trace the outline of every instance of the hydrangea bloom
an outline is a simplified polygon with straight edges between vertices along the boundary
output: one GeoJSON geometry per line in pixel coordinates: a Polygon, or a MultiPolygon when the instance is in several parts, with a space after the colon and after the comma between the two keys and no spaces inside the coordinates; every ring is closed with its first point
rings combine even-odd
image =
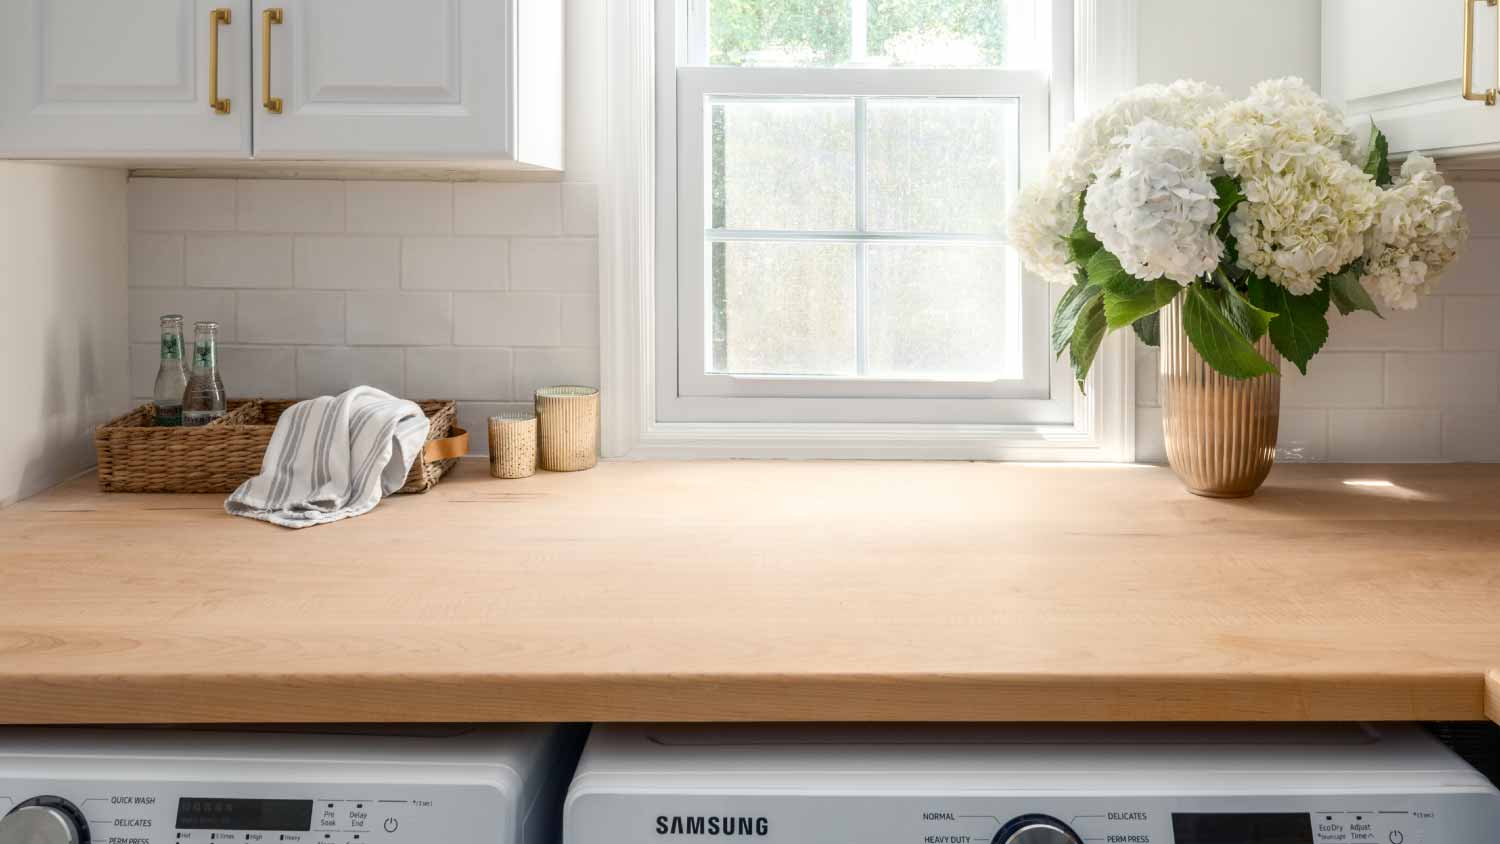
{"type": "Polygon", "coordinates": [[[1328,148],[1346,160],[1355,162],[1357,144],[1342,115],[1299,78],[1289,77],[1258,83],[1246,99],[1229,104],[1207,116],[1203,124],[1205,148],[1214,156],[1223,158],[1225,168],[1230,175],[1238,176],[1241,169],[1262,164],[1274,165],[1278,151],[1309,145],[1328,148]]]}
{"type": "Polygon", "coordinates": [[[1166,278],[1184,285],[1213,270],[1223,258],[1224,244],[1211,229],[1218,217],[1217,195],[1206,170],[1209,164],[1195,130],[1168,126],[1149,118],[1136,123],[1115,145],[1119,148],[1087,193],[1084,212],[1087,226],[1109,252],[1118,258],[1126,271],[1143,280],[1166,278]]]}
{"type": "Polygon", "coordinates": [[[1432,159],[1414,153],[1406,160],[1394,185],[1382,193],[1377,218],[1368,235],[1368,252],[1362,282],[1371,295],[1390,308],[1409,311],[1417,306],[1419,294],[1430,293],[1439,274],[1456,258],[1468,234],[1468,224],[1453,187],[1445,184],[1432,159]]]}
{"type": "Polygon", "coordinates": [[[1150,119],[1170,127],[1195,128],[1229,101],[1225,94],[1216,87],[1197,82],[1179,81],[1169,86],[1147,85],[1130,92],[1074,124],[1053,154],[1044,175],[1020,192],[1008,216],[1008,236],[1029,268],[1051,282],[1072,285],[1077,268],[1070,266],[1064,241],[1076,223],[1079,195],[1091,184],[1117,151],[1115,142],[1139,122],[1150,119]]]}
{"type": "Polygon", "coordinates": [[[1239,266],[1282,285],[1298,296],[1314,292],[1323,276],[1340,271],[1364,253],[1366,231],[1373,223],[1381,192],[1370,177],[1328,147],[1297,143],[1266,149],[1241,161],[1231,174],[1238,177],[1246,198],[1230,216],[1230,230],[1237,240],[1239,266]]]}

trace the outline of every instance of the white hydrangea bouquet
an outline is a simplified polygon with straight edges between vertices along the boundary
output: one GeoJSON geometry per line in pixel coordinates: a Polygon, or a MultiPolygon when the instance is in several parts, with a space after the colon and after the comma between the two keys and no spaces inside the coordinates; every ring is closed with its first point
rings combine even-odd
{"type": "Polygon", "coordinates": [[[1414,308],[1456,256],[1469,232],[1459,200],[1428,158],[1412,154],[1393,179],[1385,137],[1374,126],[1363,145],[1346,127],[1344,117],[1301,81],[1291,78],[1260,83],[1245,100],[1232,101],[1218,88],[1190,81],[1140,87],[1074,125],[1040,180],[1021,191],[1008,219],[1010,236],[1031,271],[1068,287],[1055,313],[1051,335],[1054,355],[1068,351],[1081,388],[1105,334],[1129,324],[1146,344],[1159,344],[1158,312],[1182,296],[1182,326],[1204,361],[1223,374],[1240,380],[1277,371],[1254,347],[1267,332],[1276,350],[1303,371],[1327,339],[1330,303],[1342,313],[1414,308]]]}

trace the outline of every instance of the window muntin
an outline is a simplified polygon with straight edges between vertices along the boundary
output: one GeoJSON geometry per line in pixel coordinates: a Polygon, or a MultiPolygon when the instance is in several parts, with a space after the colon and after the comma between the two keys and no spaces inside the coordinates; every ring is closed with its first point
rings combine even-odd
{"type": "Polygon", "coordinates": [[[703,200],[711,224],[705,232],[712,343],[709,373],[892,379],[911,378],[986,381],[1020,377],[1020,271],[999,230],[1017,178],[1018,104],[1014,99],[859,97],[711,97],[707,97],[709,164],[703,200]]]}

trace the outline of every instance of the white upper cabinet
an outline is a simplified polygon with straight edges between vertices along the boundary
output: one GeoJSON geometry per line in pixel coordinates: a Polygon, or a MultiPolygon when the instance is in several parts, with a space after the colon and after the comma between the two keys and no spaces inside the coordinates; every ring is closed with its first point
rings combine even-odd
{"type": "Polygon", "coordinates": [[[1476,97],[1500,86],[1497,76],[1497,31],[1500,27],[1500,11],[1487,0],[1475,0],[1466,7],[1464,0],[1323,0],[1323,93],[1363,123],[1372,118],[1389,137],[1393,154],[1416,150],[1443,156],[1500,151],[1500,106],[1464,98],[1465,35],[1470,31],[1473,45],[1472,84],[1476,97]],[[1473,13],[1472,31],[1467,25],[1466,11],[1473,13]]]}
{"type": "Polygon", "coordinates": [[[6,23],[0,30],[0,64],[6,71],[0,90],[0,157],[172,160],[174,166],[227,159],[285,162],[353,162],[562,169],[563,5],[559,0],[116,0],[0,0],[6,23]],[[215,109],[212,98],[214,80],[230,106],[215,109]],[[217,76],[210,56],[215,30],[218,34],[217,76]]]}
{"type": "Polygon", "coordinates": [[[544,124],[560,128],[562,3],[549,0],[261,0],[255,13],[256,158],[284,160],[510,160],[550,168],[560,168],[560,142],[541,149],[527,145],[528,136],[544,124]],[[529,43],[551,45],[551,54],[529,65],[517,59],[529,43]],[[532,87],[550,88],[551,114],[534,110],[532,87]]]}
{"type": "Polygon", "coordinates": [[[250,0],[133,0],[119,3],[94,0],[0,0],[0,157],[65,158],[243,158],[251,154],[250,0]],[[218,41],[217,77],[211,48],[218,41]],[[214,108],[215,84],[221,106],[214,108]]]}

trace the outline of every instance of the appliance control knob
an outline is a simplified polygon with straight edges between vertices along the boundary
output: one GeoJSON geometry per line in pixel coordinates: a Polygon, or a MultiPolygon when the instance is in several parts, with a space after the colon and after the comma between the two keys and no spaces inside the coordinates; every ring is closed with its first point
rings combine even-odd
{"type": "Polygon", "coordinates": [[[27,805],[17,809],[0,819],[0,844],[81,844],[89,839],[80,832],[78,824],[69,812],[61,808],[43,805],[27,805]]]}
{"type": "Polygon", "coordinates": [[[992,844],[1082,844],[1081,839],[1062,821],[1043,815],[1027,815],[1013,819],[1000,829],[992,844]]]}

